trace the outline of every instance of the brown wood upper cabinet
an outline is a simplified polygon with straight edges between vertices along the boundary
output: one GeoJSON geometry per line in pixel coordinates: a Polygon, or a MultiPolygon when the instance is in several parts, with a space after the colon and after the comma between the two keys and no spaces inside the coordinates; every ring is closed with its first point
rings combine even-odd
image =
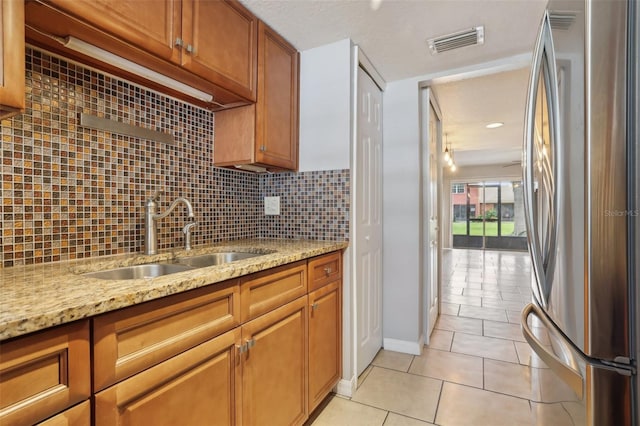
{"type": "Polygon", "coordinates": [[[297,170],[298,166],[299,92],[299,55],[296,49],[263,22],[259,22],[258,41],[258,94],[256,104],[219,112],[216,117],[216,127],[214,145],[214,163],[219,166],[253,165],[271,170],[297,170]]]}
{"type": "Polygon", "coordinates": [[[1,0],[0,5],[0,118],[6,118],[18,113],[25,108],[25,63],[24,59],[25,53],[24,28],[24,0],[1,0]]]}
{"type": "MultiPolygon", "coordinates": [[[[28,5],[27,14],[28,22],[38,28],[53,32],[58,36],[73,35],[162,73],[181,80],[186,80],[174,71],[158,64],[157,58],[173,63],[207,81],[251,101],[256,101],[257,49],[257,18],[236,0],[213,1],[201,0],[163,0],[153,1],[109,0],[80,1],[75,0],[38,0],[35,5],[28,5]],[[90,31],[65,17],[69,16],[88,24],[90,31]],[[46,21],[47,12],[59,24],[55,28],[46,21]],[[47,11],[38,10],[38,2],[53,7],[47,11]],[[139,50],[152,54],[156,62],[144,56],[139,50]],[[67,28],[68,34],[58,34],[62,28],[67,28]],[[118,45],[115,41],[123,42],[131,48],[118,45]]],[[[197,81],[183,81],[198,86],[197,81]]]]}

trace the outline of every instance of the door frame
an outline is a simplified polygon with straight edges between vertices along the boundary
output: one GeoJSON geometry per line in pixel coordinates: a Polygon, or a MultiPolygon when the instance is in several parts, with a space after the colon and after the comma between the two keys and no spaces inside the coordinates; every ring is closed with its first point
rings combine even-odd
{"type": "Polygon", "coordinates": [[[423,307],[421,311],[424,343],[428,345],[430,337],[430,325],[429,310],[431,295],[429,282],[430,274],[427,267],[431,254],[431,247],[426,242],[429,236],[429,224],[431,210],[428,205],[430,197],[430,189],[428,184],[430,177],[430,169],[429,158],[431,154],[429,126],[430,107],[435,112],[437,119],[436,151],[437,165],[436,209],[437,215],[436,226],[438,237],[438,243],[436,248],[437,264],[437,270],[436,274],[438,298],[438,317],[441,311],[441,301],[442,287],[441,283],[442,265],[442,243],[443,239],[442,222],[442,198],[443,176],[441,156],[442,148],[442,114],[435,95],[429,84],[420,84],[419,116],[420,124],[420,199],[419,250],[419,277],[422,289],[423,307]]]}

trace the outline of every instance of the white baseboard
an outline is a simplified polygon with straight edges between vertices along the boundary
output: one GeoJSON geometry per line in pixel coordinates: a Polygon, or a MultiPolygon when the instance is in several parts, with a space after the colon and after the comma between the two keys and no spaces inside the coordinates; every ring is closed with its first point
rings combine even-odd
{"type": "Polygon", "coordinates": [[[388,338],[383,338],[383,348],[387,350],[415,355],[421,355],[424,344],[424,335],[421,335],[419,340],[416,342],[388,338]]]}
{"type": "Polygon", "coordinates": [[[354,375],[350,380],[345,379],[341,379],[338,383],[336,387],[336,393],[339,395],[351,398],[353,395],[357,387],[357,376],[354,375]]]}

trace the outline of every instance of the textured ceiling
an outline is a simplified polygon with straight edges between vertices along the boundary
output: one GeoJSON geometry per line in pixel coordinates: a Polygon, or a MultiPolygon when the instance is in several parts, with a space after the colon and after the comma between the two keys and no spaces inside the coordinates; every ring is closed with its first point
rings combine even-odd
{"type": "MultiPolygon", "coordinates": [[[[301,51],[348,38],[360,46],[383,77],[388,82],[419,76],[440,77],[466,70],[481,71],[488,62],[504,63],[516,56],[532,52],[546,0],[239,0],[254,13],[281,34],[301,51]],[[485,43],[431,56],[426,39],[469,28],[484,24],[485,43]],[[380,5],[376,11],[372,6],[377,1],[380,5]]],[[[528,72],[528,68],[440,84],[434,87],[443,115],[444,131],[454,145],[458,165],[487,164],[509,164],[520,159],[525,100],[528,72]],[[505,127],[489,131],[483,126],[492,121],[505,122],[505,127]]]]}
{"type": "Polygon", "coordinates": [[[441,110],[447,140],[453,147],[458,165],[483,164],[508,164],[512,161],[520,161],[523,136],[524,108],[529,77],[529,67],[517,70],[498,73],[442,84],[437,84],[433,88],[441,110]],[[486,125],[493,122],[503,122],[504,126],[494,129],[486,129],[486,125]]]}
{"type": "Polygon", "coordinates": [[[371,0],[240,0],[248,8],[296,46],[297,50],[304,50],[348,38],[361,47],[387,82],[483,63],[531,51],[546,0],[382,0],[378,9],[373,11],[371,0]],[[432,56],[425,41],[433,37],[451,33],[483,24],[485,28],[485,44],[478,46],[473,46],[432,56]]]}

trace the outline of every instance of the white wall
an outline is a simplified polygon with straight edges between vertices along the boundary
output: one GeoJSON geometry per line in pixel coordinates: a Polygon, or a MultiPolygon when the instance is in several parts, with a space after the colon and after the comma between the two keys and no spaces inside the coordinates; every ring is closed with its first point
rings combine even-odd
{"type": "Polygon", "coordinates": [[[398,348],[404,347],[409,348],[419,344],[422,335],[421,312],[424,308],[421,294],[419,273],[420,173],[419,84],[420,79],[415,78],[388,83],[384,93],[383,116],[383,275],[383,334],[385,347],[398,348]]]}
{"type": "Polygon", "coordinates": [[[351,114],[350,107],[351,73],[350,69],[351,39],[346,39],[337,42],[301,52],[300,77],[300,123],[299,172],[308,171],[350,169],[350,162],[351,114]]]}

